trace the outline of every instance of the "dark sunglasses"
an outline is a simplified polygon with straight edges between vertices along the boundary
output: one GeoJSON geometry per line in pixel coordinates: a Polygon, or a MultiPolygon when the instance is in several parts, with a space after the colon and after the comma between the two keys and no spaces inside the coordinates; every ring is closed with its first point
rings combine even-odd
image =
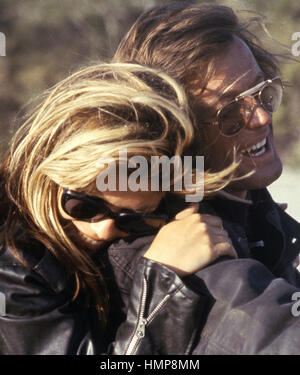
{"type": "Polygon", "coordinates": [[[64,189],[61,200],[61,204],[64,212],[76,220],[88,222],[98,222],[106,218],[110,218],[114,219],[116,227],[124,232],[132,234],[147,233],[152,233],[158,230],[163,225],[167,223],[169,217],[166,211],[166,206],[164,198],[162,201],[154,212],[150,213],[138,213],[128,209],[116,213],[109,208],[106,201],[100,198],[87,195],[70,190],[64,189]]]}
{"type": "Polygon", "coordinates": [[[219,109],[217,113],[216,120],[213,124],[218,126],[221,134],[224,136],[229,137],[237,135],[251,120],[254,111],[258,104],[266,110],[267,112],[272,113],[278,110],[282,100],[283,90],[283,84],[279,76],[262,82],[236,96],[235,99],[230,102],[219,109]]]}

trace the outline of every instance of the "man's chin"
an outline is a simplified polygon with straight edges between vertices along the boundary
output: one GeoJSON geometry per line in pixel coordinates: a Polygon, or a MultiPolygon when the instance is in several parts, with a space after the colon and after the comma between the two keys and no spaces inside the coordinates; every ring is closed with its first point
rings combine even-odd
{"type": "MultiPolygon", "coordinates": [[[[235,195],[241,195],[237,192],[252,190],[261,189],[265,188],[270,185],[280,177],[282,173],[282,164],[279,158],[276,158],[271,165],[267,165],[262,168],[258,170],[253,170],[253,174],[248,177],[243,178],[240,180],[232,182],[228,187],[228,191],[235,195]]],[[[249,170],[245,171],[241,171],[239,174],[243,176],[250,172],[252,172],[249,170]]]]}

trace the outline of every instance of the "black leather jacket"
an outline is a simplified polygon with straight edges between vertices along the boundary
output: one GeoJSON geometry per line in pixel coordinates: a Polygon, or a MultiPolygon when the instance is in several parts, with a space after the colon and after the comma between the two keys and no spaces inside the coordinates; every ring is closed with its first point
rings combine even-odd
{"type": "MultiPolygon", "coordinates": [[[[107,334],[95,328],[93,311],[82,304],[80,298],[72,302],[72,282],[66,278],[66,273],[49,251],[43,248],[23,249],[29,267],[25,267],[4,248],[0,251],[0,292],[6,296],[6,314],[0,317],[0,354],[90,354],[107,352],[113,354],[295,354],[300,352],[299,318],[292,316],[292,294],[299,290],[299,275],[292,266],[292,261],[300,251],[299,245],[300,225],[269,200],[264,216],[271,227],[276,228],[277,237],[273,234],[275,260],[271,259],[267,267],[257,260],[247,258],[249,247],[243,236],[242,228],[236,223],[224,220],[224,226],[230,234],[241,259],[236,260],[222,259],[191,276],[182,280],[168,268],[142,257],[152,240],[151,236],[129,242],[122,240],[109,247],[107,254],[111,269],[107,269],[111,283],[115,283],[120,297],[114,292],[112,315],[117,319],[111,319],[107,334]]],[[[203,205],[203,210],[214,211],[213,204],[203,205]]]]}
{"type": "MultiPolygon", "coordinates": [[[[258,232],[259,239],[264,241],[264,247],[260,248],[251,247],[252,243],[248,240],[243,220],[246,204],[222,199],[201,202],[200,211],[220,216],[239,256],[238,260],[221,259],[182,281],[186,286],[201,296],[201,311],[197,320],[197,330],[187,352],[185,345],[179,354],[300,354],[300,316],[300,303],[298,316],[294,316],[292,312],[295,307],[294,293],[300,292],[300,280],[299,273],[292,264],[300,251],[300,224],[283,211],[271,198],[267,190],[253,192],[255,203],[252,208],[257,216],[257,225],[263,229],[258,232]]],[[[115,272],[115,278],[122,293],[122,299],[128,306],[128,294],[131,289],[135,273],[138,268],[138,261],[153,239],[150,237],[137,240],[128,245],[123,239],[108,248],[109,260],[115,272]]],[[[181,335],[181,331],[176,329],[181,325],[165,325],[159,316],[151,325],[166,334],[178,345],[185,342],[185,334],[181,335]]],[[[147,346],[147,335],[137,348],[136,354],[148,354],[155,353],[164,354],[156,344],[153,336],[152,347],[147,346]]],[[[134,323],[129,321],[119,331],[117,337],[127,330],[134,330],[134,323]]],[[[173,311],[177,317],[185,317],[183,310],[173,311]]]]}
{"type": "Polygon", "coordinates": [[[116,293],[113,297],[111,316],[116,318],[111,322],[106,333],[100,330],[95,323],[95,311],[85,306],[80,296],[72,302],[73,282],[66,277],[66,272],[53,255],[41,245],[35,244],[20,253],[27,263],[27,267],[21,263],[4,247],[0,252],[0,293],[6,297],[6,311],[0,308],[0,354],[105,354],[135,354],[137,348],[145,354],[169,354],[188,353],[196,331],[198,317],[201,311],[201,305],[205,305],[204,298],[190,290],[173,271],[159,264],[143,258],[139,259],[127,299],[128,309],[124,315],[124,323],[120,322],[122,313],[116,293]],[[120,327],[117,333],[117,338],[109,348],[110,341],[120,323],[120,327]],[[174,340],[174,335],[181,342],[179,347],[174,340]],[[177,326],[176,333],[171,329],[177,326]],[[148,332],[144,337],[145,327],[148,332]]]}

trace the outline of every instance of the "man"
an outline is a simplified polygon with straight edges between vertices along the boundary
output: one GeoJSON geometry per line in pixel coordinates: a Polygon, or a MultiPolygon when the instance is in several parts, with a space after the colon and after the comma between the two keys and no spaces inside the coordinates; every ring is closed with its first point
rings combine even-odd
{"type": "Polygon", "coordinates": [[[211,297],[212,301],[207,320],[201,333],[200,339],[194,349],[194,354],[297,354],[300,349],[300,339],[296,333],[299,323],[291,314],[293,293],[298,290],[294,286],[300,287],[299,274],[292,264],[300,251],[300,226],[273,201],[266,188],[281,175],[282,165],[274,145],[272,115],[281,102],[282,88],[277,60],[273,55],[255,42],[255,38],[230,8],[214,4],[197,5],[181,2],[155,7],[142,14],[122,41],[114,57],[115,61],[132,61],[163,70],[183,84],[187,91],[199,131],[198,139],[201,149],[195,152],[205,156],[205,167],[219,172],[237,158],[239,162],[238,177],[243,177],[232,182],[226,190],[214,198],[200,203],[200,212],[207,213],[220,216],[240,259],[217,263],[197,272],[198,291],[211,297]]]}
{"type": "Polygon", "coordinates": [[[281,175],[282,165],[274,144],[272,114],[279,106],[282,94],[282,84],[279,78],[279,67],[275,57],[253,41],[253,37],[247,27],[242,24],[230,8],[214,4],[193,5],[184,3],[171,3],[153,8],[141,15],[120,44],[114,59],[118,61],[134,61],[166,71],[184,85],[189,95],[191,105],[199,131],[200,149],[195,152],[199,154],[204,154],[205,168],[220,171],[231,163],[235,156],[240,163],[238,170],[238,177],[247,176],[231,183],[228,188],[217,197],[200,205],[203,211],[207,210],[221,217],[227,230],[240,257],[254,258],[262,262],[277,276],[283,276],[291,282],[296,282],[295,272],[282,257],[296,258],[300,250],[298,244],[299,226],[273,202],[265,188],[281,175]]]}

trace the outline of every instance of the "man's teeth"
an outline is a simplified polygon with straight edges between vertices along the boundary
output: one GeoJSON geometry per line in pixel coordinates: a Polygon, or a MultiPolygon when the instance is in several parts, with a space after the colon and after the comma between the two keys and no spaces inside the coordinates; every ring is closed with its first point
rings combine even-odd
{"type": "Polygon", "coordinates": [[[242,153],[247,154],[251,153],[253,155],[258,156],[262,154],[266,151],[266,148],[264,147],[266,144],[267,140],[265,137],[262,141],[254,145],[247,149],[241,150],[242,153]],[[259,150],[256,152],[254,151],[259,150]]]}

